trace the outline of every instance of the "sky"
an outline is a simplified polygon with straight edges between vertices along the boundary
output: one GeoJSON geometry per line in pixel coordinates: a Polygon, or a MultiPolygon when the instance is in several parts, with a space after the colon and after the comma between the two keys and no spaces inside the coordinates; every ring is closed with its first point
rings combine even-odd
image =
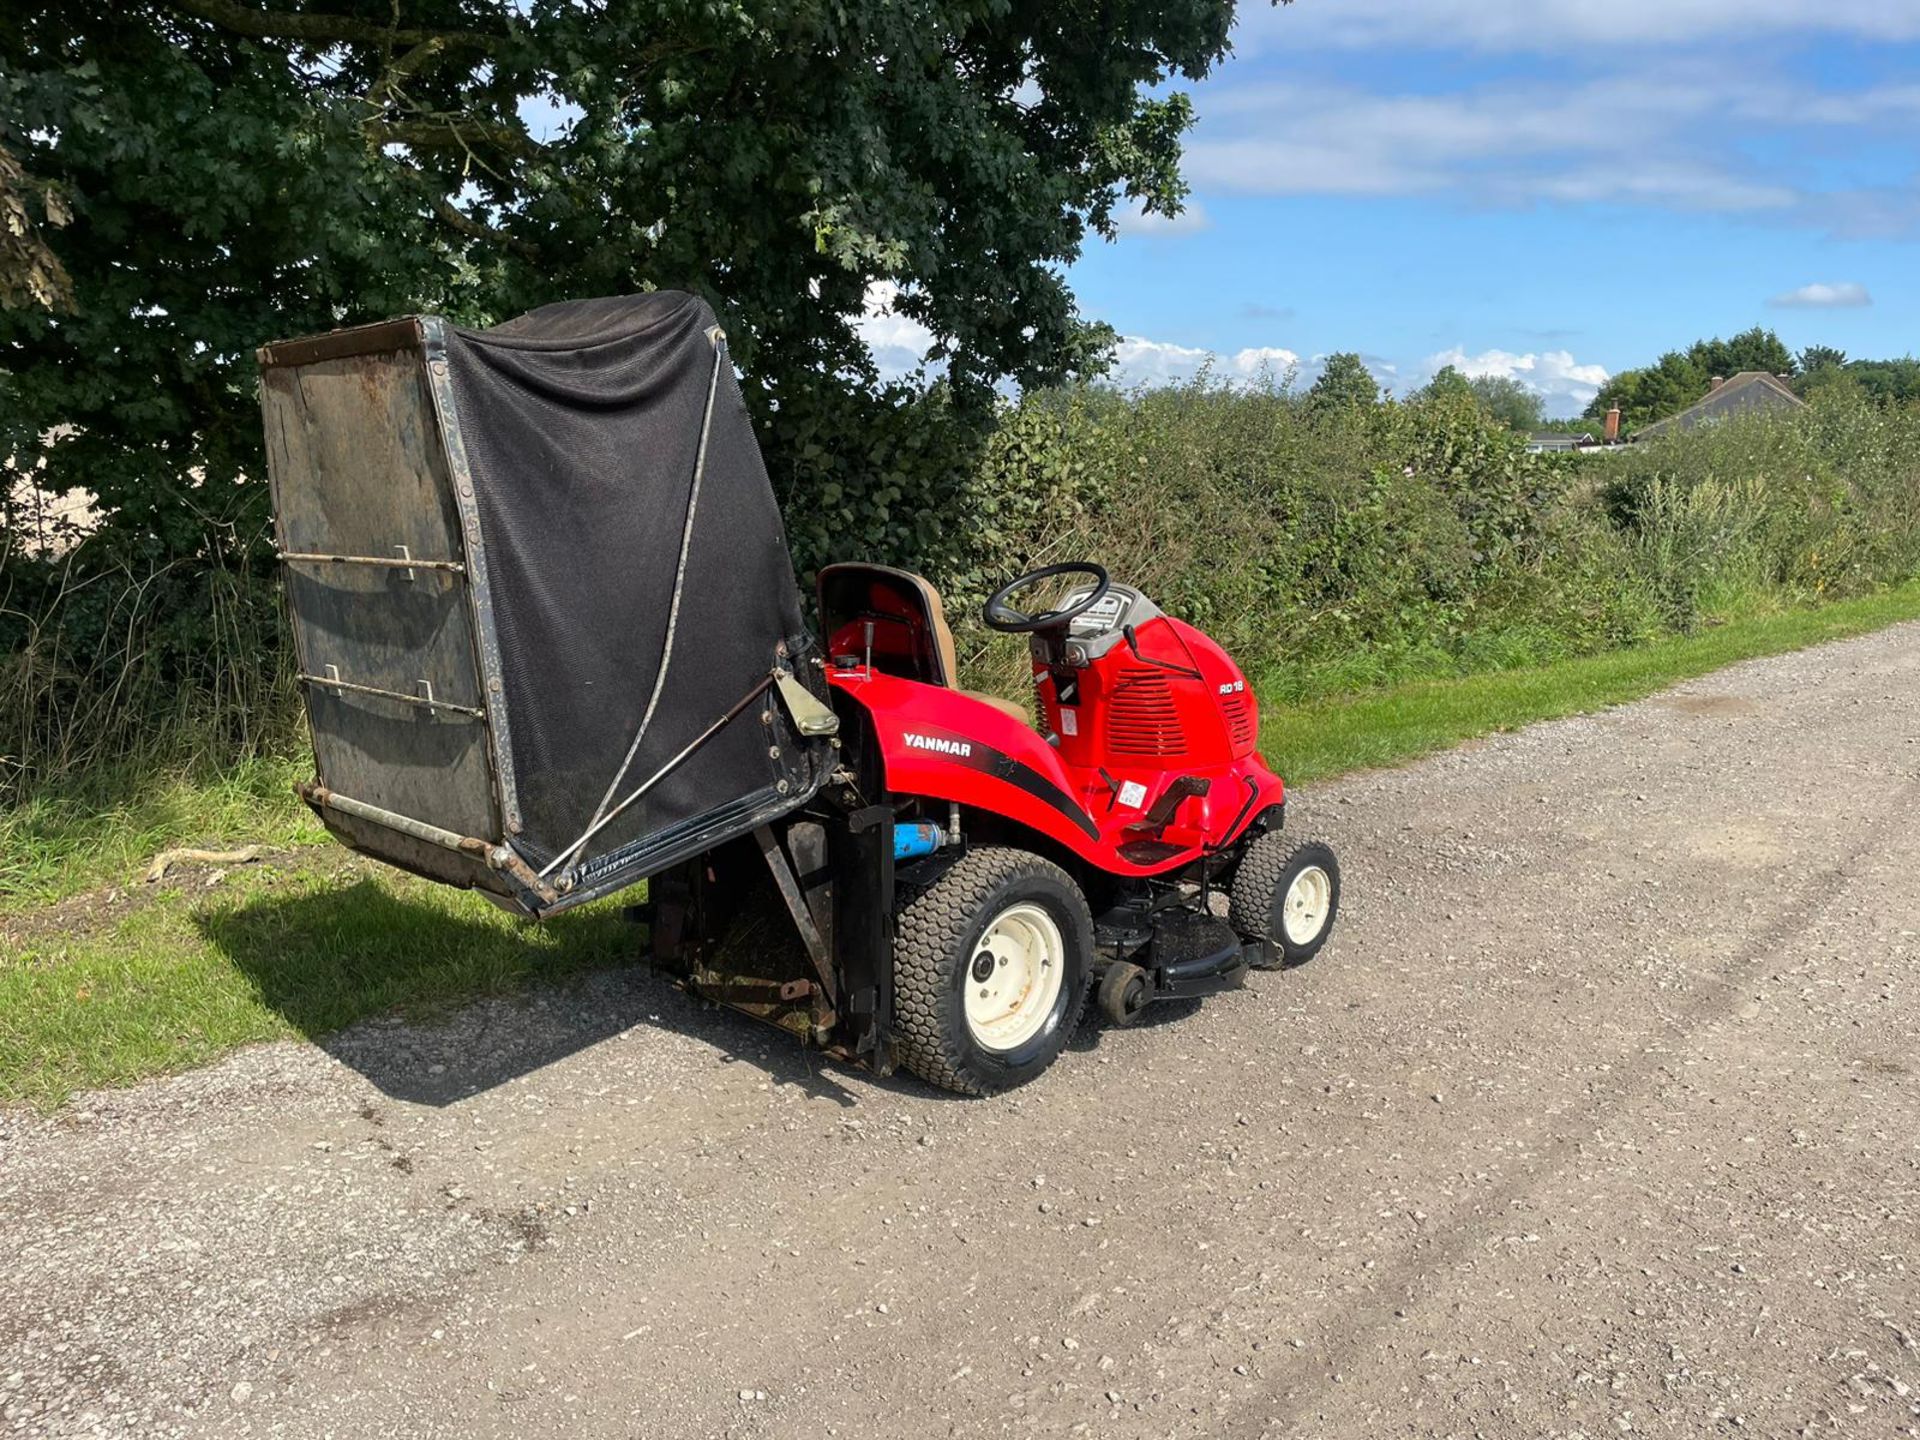
{"type": "MultiPolygon", "coordinates": [[[[1179,218],[1130,217],[1115,243],[1093,242],[1069,273],[1084,312],[1121,332],[1115,375],[1123,384],[1181,378],[1209,362],[1224,377],[1295,368],[1305,381],[1328,352],[1359,351],[1382,382],[1403,393],[1450,363],[1468,374],[1512,375],[1544,395],[1550,415],[1578,414],[1608,375],[1704,337],[1768,325],[1794,350],[1819,342],[1867,359],[1920,352],[1920,0],[1365,0],[1243,3],[1230,57],[1190,92],[1199,118],[1185,149],[1191,199],[1179,218]]],[[[904,369],[918,337],[895,318],[876,313],[867,329],[883,365],[904,369]]]]}

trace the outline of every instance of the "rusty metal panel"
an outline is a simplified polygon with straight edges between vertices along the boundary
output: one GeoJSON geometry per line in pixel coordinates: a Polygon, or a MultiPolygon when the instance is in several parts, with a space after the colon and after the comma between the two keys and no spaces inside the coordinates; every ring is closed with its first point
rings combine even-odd
{"type": "Polygon", "coordinates": [[[460,888],[481,890],[507,901],[518,902],[519,897],[504,875],[488,865],[483,857],[447,849],[364,818],[317,806],[317,813],[330,833],[346,847],[426,879],[460,888]]]}
{"type": "Polygon", "coordinates": [[[446,350],[447,323],[437,316],[420,319],[429,394],[445,449],[449,496],[456,513],[455,523],[465,537],[467,587],[471,598],[476,652],[481,672],[487,677],[489,725],[496,799],[508,837],[522,834],[522,820],[513,758],[510,713],[501,685],[502,666],[500,641],[495,620],[493,590],[469,458],[457,419],[446,350]]]}
{"type": "MultiPolygon", "coordinates": [[[[281,552],[304,557],[285,564],[284,577],[321,785],[340,794],[466,836],[494,841],[503,836],[462,527],[415,323],[351,333],[371,351],[337,343],[319,353],[281,354],[276,346],[263,356],[263,405],[281,552]]],[[[356,846],[381,854],[379,827],[368,827],[356,846]]]]}
{"type": "Polygon", "coordinates": [[[277,367],[264,372],[269,406],[288,410],[280,425],[292,473],[274,479],[281,546],[287,551],[390,557],[403,545],[423,560],[458,558],[459,531],[435,417],[417,349],[327,359],[296,368],[277,367]]]}

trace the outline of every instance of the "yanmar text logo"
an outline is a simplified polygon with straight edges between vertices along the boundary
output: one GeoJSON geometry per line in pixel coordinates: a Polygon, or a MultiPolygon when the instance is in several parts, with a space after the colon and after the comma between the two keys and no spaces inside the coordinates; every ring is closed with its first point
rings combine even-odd
{"type": "Polygon", "coordinates": [[[910,747],[959,758],[969,758],[972,752],[972,745],[967,742],[937,737],[908,733],[903,736],[904,743],[910,747]]]}

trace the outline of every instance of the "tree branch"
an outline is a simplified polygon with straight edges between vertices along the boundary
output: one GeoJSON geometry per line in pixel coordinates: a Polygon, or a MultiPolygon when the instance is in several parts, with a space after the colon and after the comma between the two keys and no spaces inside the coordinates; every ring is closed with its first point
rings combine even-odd
{"type": "Polygon", "coordinates": [[[514,126],[449,115],[396,120],[368,120],[362,129],[370,141],[380,145],[396,143],[423,150],[450,149],[470,150],[476,144],[491,147],[508,155],[523,157],[539,153],[542,147],[522,130],[514,126]]]}
{"type": "MultiPolygon", "coordinates": [[[[507,38],[505,34],[460,30],[403,29],[345,16],[311,13],[289,13],[256,9],[233,0],[167,0],[173,9],[252,38],[297,40],[323,44],[346,43],[419,47],[431,43],[442,49],[460,45],[489,51],[507,38]]],[[[423,61],[434,52],[430,51],[419,58],[423,61]]]]}
{"type": "Polygon", "coordinates": [[[434,194],[429,197],[429,203],[435,215],[451,229],[464,236],[490,244],[497,244],[525,257],[536,257],[539,251],[532,244],[487,225],[460,210],[443,194],[434,194]]]}
{"type": "Polygon", "coordinates": [[[389,63],[376,89],[384,92],[396,87],[399,82],[414,74],[449,50],[458,47],[458,42],[443,35],[435,35],[419,41],[389,63]]]}

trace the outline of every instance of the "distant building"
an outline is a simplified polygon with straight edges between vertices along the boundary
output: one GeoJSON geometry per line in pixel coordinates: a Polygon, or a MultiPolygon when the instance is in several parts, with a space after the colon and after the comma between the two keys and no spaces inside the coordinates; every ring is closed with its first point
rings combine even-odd
{"type": "Polygon", "coordinates": [[[1716,377],[1708,394],[1693,406],[1641,430],[1633,438],[1637,441],[1679,431],[1690,431],[1702,425],[1744,414],[1791,411],[1805,408],[1805,402],[1795,395],[1783,380],[1767,372],[1749,371],[1725,380],[1716,377]]]}
{"type": "Polygon", "coordinates": [[[1593,446],[1597,443],[1592,435],[1580,432],[1546,431],[1536,431],[1529,435],[1527,448],[1530,453],[1568,452],[1593,446]]]}

